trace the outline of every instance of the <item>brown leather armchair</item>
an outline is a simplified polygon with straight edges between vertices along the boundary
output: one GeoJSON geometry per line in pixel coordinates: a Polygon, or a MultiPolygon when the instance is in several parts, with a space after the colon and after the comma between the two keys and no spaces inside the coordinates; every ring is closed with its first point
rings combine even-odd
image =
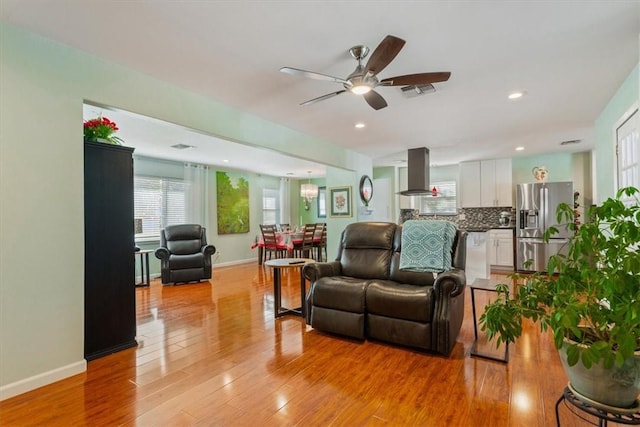
{"type": "Polygon", "coordinates": [[[464,291],[466,283],[464,268],[466,257],[466,232],[457,230],[452,249],[452,269],[440,273],[405,271],[399,269],[402,241],[402,227],[392,223],[374,223],[360,222],[348,225],[342,233],[336,261],[304,265],[303,273],[311,285],[307,298],[307,323],[316,329],[359,339],[370,338],[448,355],[455,343],[462,323],[464,312],[464,291]]]}
{"type": "Polygon", "coordinates": [[[155,256],[161,260],[161,279],[163,284],[198,281],[212,278],[212,271],[211,256],[216,252],[216,248],[212,245],[207,244],[205,228],[195,224],[170,225],[161,231],[161,247],[155,250],[155,256]]]}

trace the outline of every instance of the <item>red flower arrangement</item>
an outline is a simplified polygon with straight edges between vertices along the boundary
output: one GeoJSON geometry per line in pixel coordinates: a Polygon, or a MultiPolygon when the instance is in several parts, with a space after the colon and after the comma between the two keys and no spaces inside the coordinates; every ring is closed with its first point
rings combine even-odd
{"type": "Polygon", "coordinates": [[[112,121],[105,117],[100,116],[96,118],[84,121],[84,139],[90,141],[97,141],[101,139],[105,140],[109,143],[116,145],[121,145],[124,141],[113,134],[119,130],[115,122],[112,121]]]}

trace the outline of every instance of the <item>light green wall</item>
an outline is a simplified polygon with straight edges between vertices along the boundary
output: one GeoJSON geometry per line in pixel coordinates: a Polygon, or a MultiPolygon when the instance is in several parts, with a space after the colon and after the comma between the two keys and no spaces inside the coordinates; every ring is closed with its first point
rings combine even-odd
{"type": "Polygon", "coordinates": [[[551,182],[568,181],[572,181],[572,157],[571,153],[558,153],[554,154],[550,154],[534,156],[512,158],[512,181],[514,185],[522,183],[530,183],[535,181],[532,172],[532,168],[540,166],[545,166],[549,172],[547,181],[551,182]]]}
{"type": "Polygon", "coordinates": [[[134,152],[134,174],[138,175],[154,177],[162,177],[180,179],[184,179],[184,163],[162,159],[158,159],[140,156],[136,156],[134,152]]]}
{"type": "Polygon", "coordinates": [[[456,165],[439,166],[435,166],[430,168],[430,182],[445,181],[454,181],[458,182],[459,178],[459,165],[455,164],[456,165]]]}
{"type": "Polygon", "coordinates": [[[357,203],[355,191],[357,191],[360,176],[356,172],[330,167],[327,170],[326,184],[327,190],[327,252],[328,260],[334,260],[337,253],[337,249],[342,231],[346,225],[357,220],[357,203]],[[343,187],[346,186],[351,186],[352,190],[352,206],[354,210],[352,217],[347,218],[341,217],[331,217],[330,200],[330,191],[332,187],[343,187]]]}
{"type": "MultiPolygon", "coordinates": [[[[398,202],[398,198],[394,192],[394,189],[397,188],[397,176],[396,167],[392,166],[385,167],[377,167],[373,169],[373,179],[389,179],[389,186],[391,194],[385,195],[388,199],[389,203],[390,215],[391,218],[397,218],[399,211],[398,202]]],[[[376,192],[376,188],[374,184],[373,198],[382,196],[376,192]]]]}
{"type": "Polygon", "coordinates": [[[55,379],[65,367],[83,362],[84,280],[84,243],[82,106],[84,101],[112,106],[174,123],[234,141],[267,148],[330,165],[337,171],[330,185],[353,185],[352,171],[371,170],[371,160],[356,153],[259,118],[154,78],[105,61],[2,22],[0,26],[0,179],[2,202],[0,210],[0,394],[8,395],[17,383],[24,384],[39,376],[55,379]],[[42,278],[32,281],[25,273],[33,270],[34,255],[42,278]]]}
{"type": "Polygon", "coordinates": [[[592,154],[589,150],[588,152],[570,153],[558,153],[552,154],[512,158],[512,177],[514,186],[520,183],[527,183],[534,182],[534,178],[532,173],[532,169],[537,166],[544,166],[549,170],[548,182],[569,181],[573,182],[574,190],[580,193],[578,201],[582,209],[593,202],[592,193],[592,177],[591,168],[592,154]]]}
{"type": "Polygon", "coordinates": [[[595,192],[596,203],[599,203],[615,194],[614,173],[615,169],[615,129],[618,122],[625,113],[640,100],[640,79],[639,64],[633,70],[625,80],[596,120],[595,125],[595,153],[596,185],[595,192]]]}
{"type": "Polygon", "coordinates": [[[304,202],[300,195],[300,186],[310,181],[311,183],[320,186],[318,187],[326,186],[326,179],[321,178],[311,179],[312,180],[304,179],[293,181],[296,183],[295,187],[297,191],[292,197],[292,205],[297,205],[297,209],[298,215],[296,216],[292,215],[291,219],[292,223],[291,225],[295,225],[302,226],[300,225],[322,222],[326,222],[326,218],[318,218],[317,199],[313,199],[311,203],[308,211],[304,209],[304,202]]]}
{"type": "Polygon", "coordinates": [[[387,166],[389,167],[375,167],[373,170],[373,174],[372,178],[375,179],[380,179],[387,178],[391,180],[395,180],[395,167],[391,166],[387,166]]]}
{"type": "Polygon", "coordinates": [[[252,244],[260,233],[259,225],[262,221],[262,190],[266,188],[278,190],[280,186],[280,179],[276,177],[256,174],[247,172],[220,168],[209,168],[209,227],[207,234],[208,241],[216,246],[219,253],[214,259],[214,271],[216,264],[227,263],[249,260],[257,260],[257,251],[250,248],[252,244]],[[217,230],[217,212],[216,171],[241,172],[248,178],[250,193],[250,229],[249,233],[218,235],[217,230]]]}
{"type": "Polygon", "coordinates": [[[513,180],[513,184],[524,184],[530,182],[535,182],[532,171],[534,167],[541,166],[546,166],[549,173],[547,181],[551,182],[564,181],[571,181],[571,153],[563,153],[559,154],[547,154],[538,156],[522,157],[514,157],[511,161],[511,168],[513,180]]]}

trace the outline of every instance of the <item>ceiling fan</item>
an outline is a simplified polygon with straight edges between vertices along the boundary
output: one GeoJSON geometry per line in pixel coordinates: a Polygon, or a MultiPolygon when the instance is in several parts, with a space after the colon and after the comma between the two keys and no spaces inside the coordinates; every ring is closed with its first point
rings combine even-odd
{"type": "Polygon", "coordinates": [[[379,80],[377,76],[397,55],[405,44],[404,40],[388,34],[373,52],[365,66],[362,65],[362,61],[369,54],[369,48],[362,45],[352,47],[349,52],[358,62],[356,69],[344,79],[323,74],[284,66],[280,71],[288,74],[301,76],[313,79],[341,83],[344,89],[315,98],[302,103],[301,105],[309,105],[338,95],[348,91],[358,95],[362,95],[368,104],[376,110],[384,108],[387,104],[383,97],[373,89],[379,86],[414,86],[425,85],[437,82],[447,81],[452,73],[448,72],[440,72],[422,73],[399,76],[379,80]]]}

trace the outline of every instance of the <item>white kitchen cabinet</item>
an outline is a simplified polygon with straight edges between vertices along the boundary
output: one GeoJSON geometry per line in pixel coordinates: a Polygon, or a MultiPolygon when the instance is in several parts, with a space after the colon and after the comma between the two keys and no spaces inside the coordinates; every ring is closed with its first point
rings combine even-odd
{"type": "Polygon", "coordinates": [[[511,159],[495,159],[495,172],[496,206],[513,206],[513,197],[512,174],[512,163],[511,159]]]}
{"type": "Polygon", "coordinates": [[[459,165],[460,176],[459,181],[460,203],[460,207],[477,207],[481,206],[481,200],[480,196],[481,190],[480,176],[481,170],[479,161],[475,162],[464,162],[459,165]]]}
{"type": "Polygon", "coordinates": [[[493,229],[488,232],[487,248],[488,265],[503,268],[513,269],[514,264],[513,259],[513,231],[510,229],[493,229]]]}
{"type": "Polygon", "coordinates": [[[460,206],[464,208],[473,207],[481,207],[512,206],[512,170],[511,159],[496,159],[471,162],[464,162],[460,164],[460,185],[461,201],[460,206]]]}

